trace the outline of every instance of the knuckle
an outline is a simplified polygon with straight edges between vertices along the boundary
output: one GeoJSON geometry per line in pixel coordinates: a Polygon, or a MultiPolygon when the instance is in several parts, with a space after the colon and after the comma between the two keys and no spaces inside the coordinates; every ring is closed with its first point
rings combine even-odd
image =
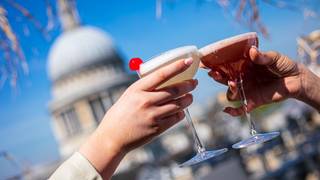
{"type": "Polygon", "coordinates": [[[147,134],[154,135],[158,135],[159,133],[160,131],[161,133],[161,127],[157,126],[151,126],[148,131],[150,132],[147,134]]]}
{"type": "Polygon", "coordinates": [[[178,119],[181,120],[185,118],[185,113],[182,111],[181,110],[178,114],[178,119]]]}
{"type": "Polygon", "coordinates": [[[165,80],[167,77],[167,73],[164,71],[160,70],[157,74],[158,78],[161,80],[165,80]]]}
{"type": "Polygon", "coordinates": [[[152,99],[147,93],[139,92],[138,93],[132,94],[130,94],[132,95],[128,97],[133,99],[132,100],[133,105],[142,109],[144,109],[148,108],[153,105],[153,103],[152,99]]]}
{"type": "Polygon", "coordinates": [[[145,107],[149,107],[153,105],[153,103],[151,99],[152,98],[143,98],[142,102],[142,106],[145,107]]]}
{"type": "Polygon", "coordinates": [[[151,123],[152,124],[157,123],[158,119],[157,121],[157,116],[155,112],[153,111],[149,111],[146,116],[147,118],[151,123]]]}
{"type": "Polygon", "coordinates": [[[270,54],[273,60],[273,62],[275,62],[281,59],[282,57],[282,56],[279,52],[275,51],[269,51],[268,54],[270,54]]]}

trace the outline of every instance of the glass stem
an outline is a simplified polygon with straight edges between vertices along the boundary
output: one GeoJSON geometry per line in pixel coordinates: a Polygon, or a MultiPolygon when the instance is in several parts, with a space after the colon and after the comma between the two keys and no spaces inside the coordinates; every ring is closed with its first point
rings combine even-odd
{"type": "Polygon", "coordinates": [[[241,76],[240,75],[240,80],[238,80],[237,85],[240,98],[241,103],[244,109],[245,115],[245,119],[249,122],[250,128],[250,133],[253,137],[254,136],[257,134],[256,127],[254,122],[251,118],[250,112],[249,114],[247,110],[247,105],[248,105],[244,90],[243,84],[243,80],[241,76]]]}
{"type": "Polygon", "coordinates": [[[198,153],[201,153],[205,151],[205,148],[202,143],[197,133],[194,125],[192,119],[188,110],[188,108],[187,108],[183,111],[185,112],[185,116],[192,132],[195,144],[197,149],[196,149],[198,153]]]}

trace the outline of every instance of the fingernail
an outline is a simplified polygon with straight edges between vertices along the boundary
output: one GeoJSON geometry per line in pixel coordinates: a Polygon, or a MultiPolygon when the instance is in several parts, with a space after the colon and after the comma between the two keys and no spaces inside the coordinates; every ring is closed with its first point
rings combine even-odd
{"type": "Polygon", "coordinates": [[[188,58],[184,60],[184,63],[189,66],[193,63],[193,58],[188,58]]]}
{"type": "Polygon", "coordinates": [[[256,46],[252,46],[250,47],[256,50],[258,50],[256,46]]]}

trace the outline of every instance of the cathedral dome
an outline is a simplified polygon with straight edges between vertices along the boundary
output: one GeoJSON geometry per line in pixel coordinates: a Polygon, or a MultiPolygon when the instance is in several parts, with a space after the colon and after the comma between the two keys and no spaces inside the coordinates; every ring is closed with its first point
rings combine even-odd
{"type": "Polygon", "coordinates": [[[94,27],[87,26],[85,27],[80,27],[63,33],[54,43],[49,53],[48,64],[48,68],[49,76],[53,82],[66,76],[90,67],[108,63],[112,63],[115,59],[119,59],[119,57],[115,50],[111,39],[108,34],[99,29],[94,27]]]}

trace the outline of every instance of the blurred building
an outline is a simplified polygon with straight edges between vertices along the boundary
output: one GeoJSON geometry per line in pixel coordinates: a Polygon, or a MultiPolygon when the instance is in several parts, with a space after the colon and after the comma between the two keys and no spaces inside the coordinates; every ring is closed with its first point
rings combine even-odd
{"type": "Polygon", "coordinates": [[[126,88],[136,79],[136,75],[128,75],[125,71],[124,64],[108,34],[97,28],[88,26],[80,26],[75,15],[75,9],[69,5],[67,0],[59,0],[60,15],[64,31],[55,41],[50,49],[48,63],[48,70],[49,76],[52,82],[52,99],[49,104],[49,108],[52,118],[52,125],[55,136],[59,145],[59,149],[62,159],[71,155],[98,125],[109,108],[119,97],[126,88]]]}
{"type": "Polygon", "coordinates": [[[319,76],[320,74],[320,30],[315,30],[308,35],[306,36],[302,36],[297,38],[297,42],[298,48],[297,53],[298,51],[299,60],[304,64],[308,66],[310,70],[311,70],[316,74],[319,76]]]}
{"type": "Polygon", "coordinates": [[[62,157],[66,157],[70,155],[97,126],[102,119],[106,111],[119,97],[122,93],[135,79],[132,75],[126,74],[122,60],[115,49],[111,40],[107,34],[96,28],[95,27],[80,27],[64,32],[54,43],[50,51],[48,71],[52,82],[52,99],[49,105],[50,111],[52,115],[52,123],[55,135],[59,145],[59,149],[62,157]]]}

